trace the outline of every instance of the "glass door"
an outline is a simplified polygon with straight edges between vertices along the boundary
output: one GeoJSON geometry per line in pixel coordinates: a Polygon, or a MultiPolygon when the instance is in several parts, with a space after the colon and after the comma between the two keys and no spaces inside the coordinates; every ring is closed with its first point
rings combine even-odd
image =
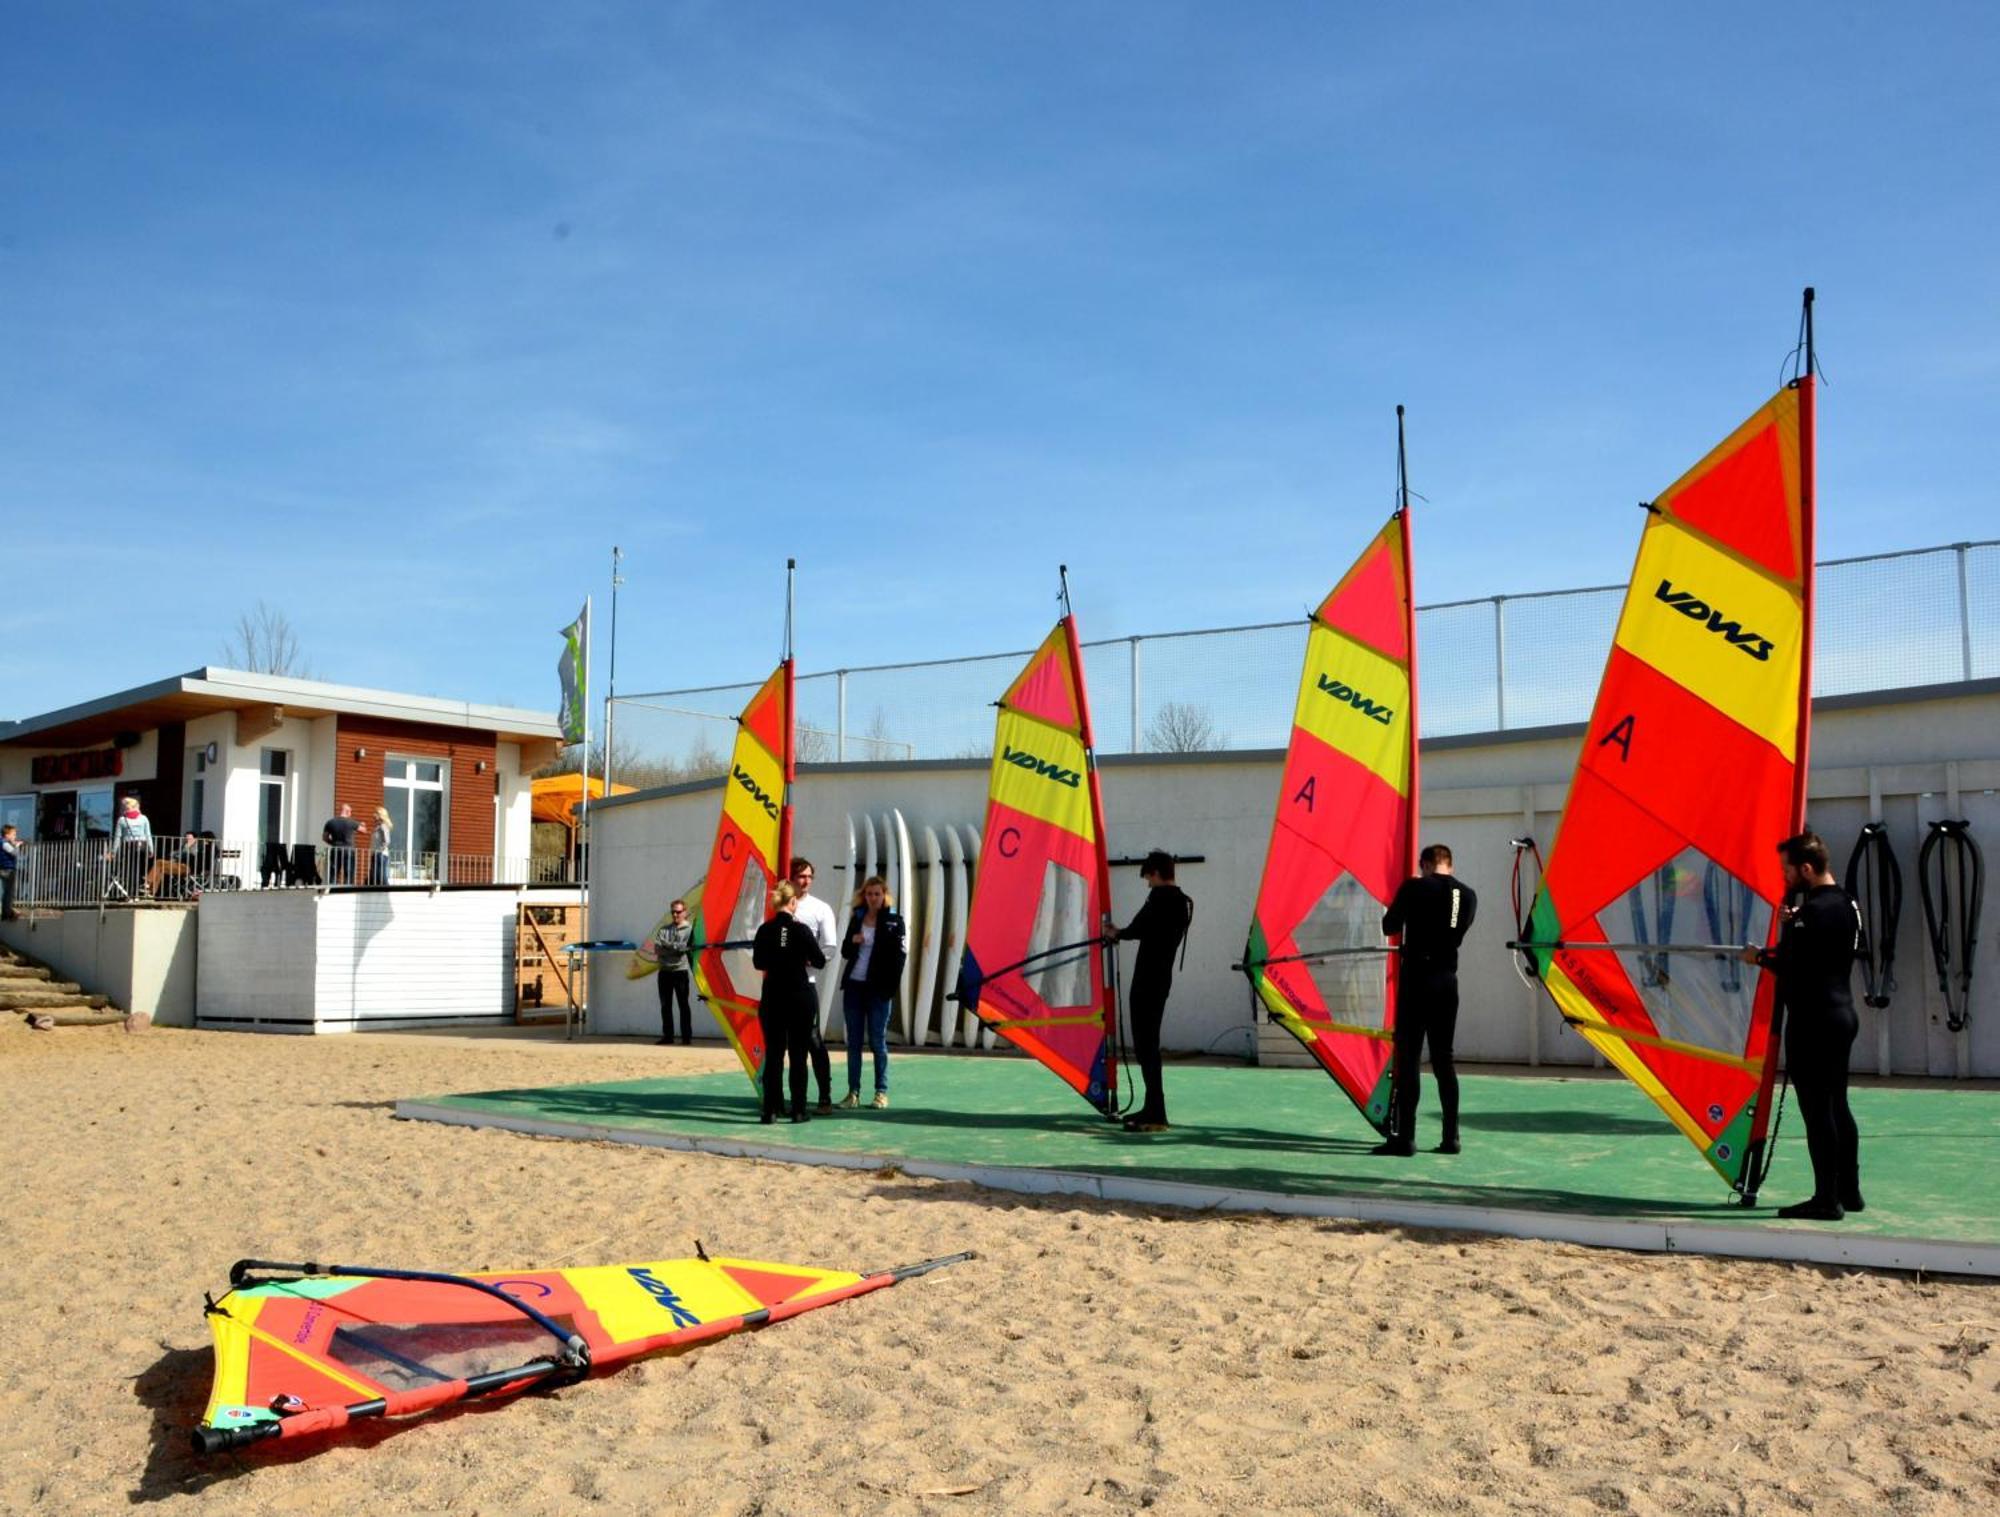
{"type": "Polygon", "coordinates": [[[395,756],[385,759],[384,803],[393,823],[390,852],[392,878],[427,881],[443,878],[446,837],[446,769],[443,761],[395,756]]]}

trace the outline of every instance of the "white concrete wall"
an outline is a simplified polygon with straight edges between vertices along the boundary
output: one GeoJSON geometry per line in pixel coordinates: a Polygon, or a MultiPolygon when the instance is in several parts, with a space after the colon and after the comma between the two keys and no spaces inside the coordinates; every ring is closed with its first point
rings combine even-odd
{"type": "Polygon", "coordinates": [[[147,1013],[161,1026],[194,1026],[197,950],[195,912],[179,910],[109,911],[73,910],[0,925],[0,941],[45,963],[87,992],[106,995],[118,1009],[147,1013]]]}
{"type": "MultiPolygon", "coordinates": [[[[2000,1075],[2000,889],[1987,908],[1972,1026],[1957,1039],[1944,1031],[1917,898],[1915,869],[1923,822],[1948,815],[1969,817],[1996,862],[2000,852],[2000,692],[1976,688],[1924,700],[1829,701],[1816,715],[1809,819],[1827,837],[1840,869],[1867,810],[1872,779],[1909,886],[1898,951],[1900,992],[1885,1015],[1864,1009],[1854,1066],[1873,1071],[1885,1025],[1893,1073],[2000,1075]]],[[[1239,958],[1276,803],[1281,756],[1271,752],[1103,760],[1109,848],[1113,856],[1136,856],[1155,846],[1207,859],[1183,868],[1180,881],[1197,902],[1195,923],[1168,1015],[1166,1039],[1173,1049],[1245,1050],[1252,1004],[1245,980],[1228,966],[1239,958]]],[[[1583,1040],[1566,1030],[1539,989],[1521,985],[1504,945],[1513,932],[1509,887],[1515,835],[1552,843],[1581,734],[1574,729],[1554,734],[1427,743],[1423,758],[1423,838],[1452,846],[1459,875],[1480,894],[1480,912],[1462,956],[1459,1052],[1470,1061],[1595,1063],[1583,1040]]],[[[622,799],[596,807],[592,937],[637,939],[652,927],[673,895],[688,893],[704,869],[721,796],[719,783],[622,799]]],[[[938,766],[814,766],[800,775],[796,795],[797,849],[819,864],[822,894],[835,899],[852,886],[832,865],[845,861],[845,815],[900,808],[912,825],[983,820],[986,762],[938,766]]],[[[651,979],[630,983],[609,955],[592,978],[592,1026],[600,1031],[643,1033],[657,1028],[657,998],[651,979]]],[[[1121,918],[1137,908],[1143,889],[1134,868],[1114,871],[1114,907],[1121,918]]]]}
{"type": "Polygon", "coordinates": [[[531,781],[522,770],[521,748],[518,743],[498,742],[496,746],[496,770],[497,780],[494,852],[498,859],[527,859],[532,851],[531,781]]]}
{"type": "Polygon", "coordinates": [[[380,892],[253,891],[212,893],[201,901],[196,1014],[200,1026],[271,1031],[320,1032],[512,1022],[512,968],[517,894],[508,890],[410,891],[380,892]]]}

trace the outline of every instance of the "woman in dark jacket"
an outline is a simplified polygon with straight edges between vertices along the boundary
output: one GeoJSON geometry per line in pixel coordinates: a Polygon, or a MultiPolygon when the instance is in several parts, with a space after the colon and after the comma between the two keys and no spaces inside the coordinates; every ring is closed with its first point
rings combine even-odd
{"type": "Polygon", "coordinates": [[[908,949],[905,922],[892,908],[884,879],[872,876],[864,884],[856,900],[841,947],[843,961],[842,990],[845,1017],[849,1091],[841,1105],[849,1109],[860,1105],[861,1051],[864,1034],[873,1055],[875,1082],[874,1109],[888,1108],[888,1059],[886,1033],[892,999],[903,972],[908,949]]]}
{"type": "Polygon", "coordinates": [[[825,956],[811,932],[796,921],[792,909],[798,891],[788,881],[779,883],[771,895],[777,913],[757,930],[752,947],[753,966],[764,974],[758,1019],[764,1042],[762,1123],[772,1123],[781,1108],[786,1056],[790,1058],[790,1116],[793,1123],[810,1120],[805,1104],[809,1037],[818,1017],[818,1004],[806,971],[825,966],[825,956]]]}

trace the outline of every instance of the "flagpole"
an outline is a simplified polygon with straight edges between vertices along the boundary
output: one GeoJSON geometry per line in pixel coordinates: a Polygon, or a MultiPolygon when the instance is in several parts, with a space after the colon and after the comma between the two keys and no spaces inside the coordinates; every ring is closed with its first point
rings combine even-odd
{"type": "Polygon", "coordinates": [[[603,784],[607,797],[611,794],[613,756],[613,741],[615,726],[615,690],[616,648],[618,624],[618,591],[623,582],[619,569],[622,562],[622,549],[614,544],[612,553],[610,640],[604,732],[606,748],[603,757],[603,784]]]}
{"type": "MultiPolygon", "coordinates": [[[[592,598],[587,594],[584,611],[583,664],[583,689],[580,703],[583,728],[581,762],[579,766],[581,799],[579,805],[579,855],[578,880],[580,916],[587,912],[588,900],[589,850],[588,824],[589,808],[589,749],[590,735],[588,687],[591,667],[591,620],[592,598]]],[[[587,915],[580,924],[587,932],[587,915]]]]}

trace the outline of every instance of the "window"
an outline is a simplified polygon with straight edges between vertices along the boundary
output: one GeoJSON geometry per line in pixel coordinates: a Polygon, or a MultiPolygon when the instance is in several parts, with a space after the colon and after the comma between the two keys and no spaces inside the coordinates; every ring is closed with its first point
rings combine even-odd
{"type": "Polygon", "coordinates": [[[446,847],[446,810],[447,776],[444,761],[391,755],[385,759],[384,803],[392,822],[390,854],[392,874],[405,879],[433,879],[441,877],[440,867],[446,847]]]}
{"type": "Polygon", "coordinates": [[[263,748],[260,755],[259,794],[259,852],[260,858],[271,844],[286,844],[289,840],[287,793],[290,774],[289,751],[263,748]]]}
{"type": "Polygon", "coordinates": [[[206,746],[187,749],[187,787],[184,799],[184,830],[199,833],[204,827],[207,762],[206,746]]]}
{"type": "Polygon", "coordinates": [[[36,797],[32,794],[0,795],[0,826],[11,824],[18,828],[18,840],[24,843],[36,839],[36,797]]]}
{"type": "Polygon", "coordinates": [[[113,791],[109,788],[77,792],[76,811],[76,837],[88,839],[109,839],[112,833],[114,814],[113,791]]]}

